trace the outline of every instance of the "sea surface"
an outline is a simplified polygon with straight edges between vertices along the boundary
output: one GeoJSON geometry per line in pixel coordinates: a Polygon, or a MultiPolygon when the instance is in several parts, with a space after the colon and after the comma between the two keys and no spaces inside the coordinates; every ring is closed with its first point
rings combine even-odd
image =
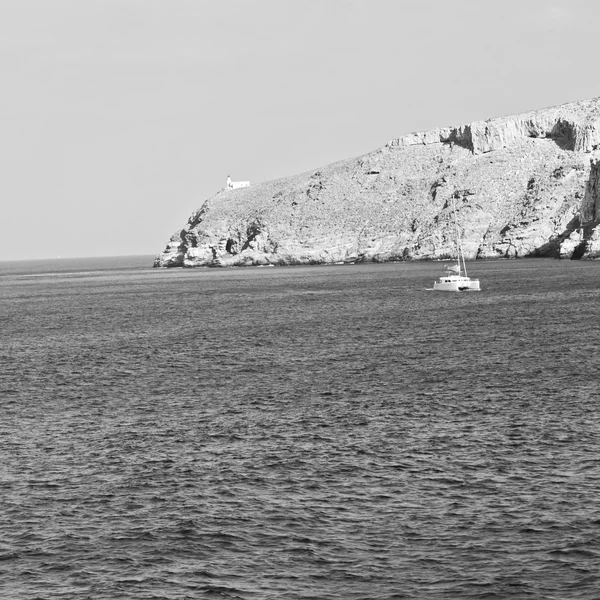
{"type": "Polygon", "coordinates": [[[600,262],[541,260],[472,262],[469,275],[482,279],[480,293],[442,293],[426,291],[441,272],[441,262],[273,268],[151,269],[152,257],[0,263],[0,596],[9,599],[250,599],[519,599],[592,600],[600,597],[600,262]]]}

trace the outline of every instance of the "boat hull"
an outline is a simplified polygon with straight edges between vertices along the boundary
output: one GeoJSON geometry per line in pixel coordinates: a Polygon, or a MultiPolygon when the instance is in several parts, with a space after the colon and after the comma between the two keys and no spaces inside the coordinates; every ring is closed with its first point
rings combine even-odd
{"type": "Polygon", "coordinates": [[[449,291],[453,292],[472,291],[480,291],[480,284],[478,279],[472,279],[468,277],[443,277],[438,281],[434,282],[433,291],[449,291]]]}

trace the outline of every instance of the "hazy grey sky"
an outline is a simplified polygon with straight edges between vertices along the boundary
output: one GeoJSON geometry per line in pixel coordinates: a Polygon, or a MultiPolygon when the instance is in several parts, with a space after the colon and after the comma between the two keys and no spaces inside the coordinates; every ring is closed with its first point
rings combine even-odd
{"type": "Polygon", "coordinates": [[[173,0],[0,0],[0,149],[1,173],[0,260],[160,253],[172,233],[184,225],[191,212],[224,186],[226,176],[256,182],[291,175],[370,151],[403,134],[540,108],[600,95],[598,72],[600,4],[597,0],[173,0]]]}

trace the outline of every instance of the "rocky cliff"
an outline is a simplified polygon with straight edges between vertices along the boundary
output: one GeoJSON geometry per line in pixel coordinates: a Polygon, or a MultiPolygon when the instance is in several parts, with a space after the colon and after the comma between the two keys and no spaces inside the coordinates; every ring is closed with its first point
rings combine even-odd
{"type": "Polygon", "coordinates": [[[154,264],[159,267],[278,265],[447,258],[454,255],[452,203],[456,208],[467,258],[496,258],[538,256],[569,258],[599,258],[600,250],[600,97],[522,114],[407,135],[393,140],[378,150],[353,159],[345,160],[310,172],[234,190],[223,190],[208,200],[189,219],[184,228],[174,234],[154,264]]]}

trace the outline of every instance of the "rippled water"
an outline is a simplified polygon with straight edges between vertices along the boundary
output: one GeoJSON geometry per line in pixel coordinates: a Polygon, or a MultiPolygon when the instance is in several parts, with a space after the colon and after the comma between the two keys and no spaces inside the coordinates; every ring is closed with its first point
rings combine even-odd
{"type": "Polygon", "coordinates": [[[600,263],[539,260],[475,263],[471,271],[482,280],[482,293],[448,294],[425,291],[439,274],[439,263],[226,270],[152,270],[144,263],[0,264],[0,587],[5,598],[168,599],[202,598],[284,599],[501,598],[595,599],[600,597],[600,438],[598,349],[600,340],[600,263]]]}

